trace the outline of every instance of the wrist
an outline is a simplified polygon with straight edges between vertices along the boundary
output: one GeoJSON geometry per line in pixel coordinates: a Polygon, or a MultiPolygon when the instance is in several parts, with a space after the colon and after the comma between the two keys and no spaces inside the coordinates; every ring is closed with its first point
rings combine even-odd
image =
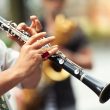
{"type": "Polygon", "coordinates": [[[7,70],[9,71],[7,72],[11,73],[11,76],[16,79],[18,80],[22,80],[26,77],[23,72],[20,71],[14,67],[11,68],[7,70]]]}
{"type": "Polygon", "coordinates": [[[17,71],[12,68],[6,70],[2,72],[1,71],[0,78],[0,86],[2,89],[0,91],[0,97],[2,95],[15,86],[21,82],[24,78],[24,77],[18,74],[17,71]]]}

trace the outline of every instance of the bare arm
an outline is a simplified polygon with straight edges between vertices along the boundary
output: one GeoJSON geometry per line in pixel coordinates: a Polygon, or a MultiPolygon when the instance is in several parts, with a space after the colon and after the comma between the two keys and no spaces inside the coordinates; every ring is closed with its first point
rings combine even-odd
{"type": "Polygon", "coordinates": [[[22,74],[20,74],[17,72],[18,71],[13,68],[9,68],[11,69],[8,69],[2,72],[0,72],[0,97],[2,95],[16,85],[23,80],[23,78],[22,74]]]}
{"type": "Polygon", "coordinates": [[[69,58],[74,62],[82,67],[86,69],[92,69],[92,63],[91,59],[92,61],[91,49],[90,48],[86,48],[86,47],[82,49],[75,53],[68,50],[69,49],[63,48],[61,49],[65,55],[69,58]]]}
{"type": "MultiPolygon", "coordinates": [[[[41,71],[42,62],[43,60],[41,56],[45,51],[47,51],[51,54],[50,55],[54,54],[57,50],[57,49],[56,45],[55,47],[50,47],[43,50],[41,47],[49,43],[54,40],[54,37],[44,38],[46,39],[42,39],[40,38],[43,38],[45,34],[46,33],[39,33],[34,35],[22,46],[18,60],[17,60],[15,65],[11,68],[6,70],[6,71],[1,72],[0,77],[1,75],[0,80],[0,95],[4,94],[7,91],[25,79],[31,76],[31,75],[36,73],[36,77],[37,77],[36,81],[36,85],[38,84],[41,76],[41,73],[38,72],[41,71]],[[36,42],[38,39],[39,41],[37,42],[36,42]],[[39,38],[40,39],[41,39],[40,41],[39,38]]],[[[28,83],[25,85],[23,85],[28,87],[28,83]]]]}

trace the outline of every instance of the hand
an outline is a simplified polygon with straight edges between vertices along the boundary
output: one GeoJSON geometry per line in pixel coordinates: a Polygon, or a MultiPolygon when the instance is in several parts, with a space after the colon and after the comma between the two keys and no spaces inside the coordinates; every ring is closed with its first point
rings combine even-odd
{"type": "MultiPolygon", "coordinates": [[[[31,25],[29,26],[24,23],[20,23],[17,27],[18,30],[21,31],[22,31],[22,30],[26,32],[31,36],[41,31],[42,27],[37,17],[35,16],[30,16],[30,20],[32,21],[31,25]]],[[[25,43],[17,38],[19,37],[14,36],[11,36],[9,33],[8,36],[8,37],[15,41],[21,46],[25,43]]]]}
{"type": "Polygon", "coordinates": [[[31,37],[22,47],[21,50],[20,55],[16,63],[13,68],[14,70],[15,71],[16,71],[18,75],[22,75],[20,76],[26,78],[32,76],[30,75],[36,74],[37,82],[39,82],[41,76],[42,64],[43,59],[42,59],[41,55],[47,51],[48,51],[50,55],[54,54],[57,51],[58,47],[56,46],[51,47],[43,49],[41,47],[51,42],[56,38],[54,37],[43,38],[46,34],[45,32],[41,32],[43,33],[36,34],[31,37]],[[42,38],[44,39],[41,39],[42,38]],[[42,40],[39,40],[40,39],[42,40]]]}
{"type": "MultiPolygon", "coordinates": [[[[24,81],[23,79],[22,85],[23,83],[23,86],[27,88],[32,87],[30,88],[35,87],[36,87],[36,86],[40,79],[41,75],[42,65],[42,61],[41,54],[47,51],[49,51],[50,55],[51,55],[56,52],[57,48],[57,46],[54,47],[41,49],[40,48],[41,48],[43,44],[37,44],[39,42],[35,42],[37,41],[41,42],[42,43],[42,39],[41,41],[38,40],[40,39],[44,37],[45,37],[46,33],[42,32],[44,33],[41,33],[37,34],[42,28],[40,23],[36,16],[32,16],[29,18],[33,21],[32,22],[30,26],[28,26],[24,23],[20,23],[17,28],[19,30],[23,30],[27,32],[27,34],[28,32],[30,36],[32,36],[32,38],[30,38],[30,40],[28,41],[27,41],[26,45],[25,43],[22,49],[21,48],[21,53],[22,53],[25,55],[23,56],[24,58],[21,57],[19,62],[21,62],[19,63],[29,61],[28,63],[30,62],[34,65],[30,65],[26,63],[25,64],[27,65],[24,65],[24,64],[20,67],[22,72],[23,71],[25,72],[23,73],[27,73],[26,76],[27,76],[29,70],[29,74],[32,73],[30,77],[26,77],[24,81]],[[32,50],[33,52],[33,48],[32,48],[28,50],[28,48],[31,48],[29,47],[33,45],[38,45],[39,48],[36,48],[36,49],[40,49],[40,51],[41,51],[40,56],[39,53],[37,54],[38,50],[35,51],[37,51],[36,54],[37,56],[34,56],[32,60],[34,61],[34,57],[35,58],[35,62],[32,62],[31,61],[31,57],[26,54],[30,54],[31,52],[32,50]],[[28,43],[31,40],[31,44],[30,42],[30,45],[27,45],[28,43]],[[25,69],[24,71],[21,67],[22,67],[25,69]],[[37,68],[33,68],[35,67],[37,66],[37,68]],[[29,59],[26,59],[27,58],[29,59]],[[26,61],[23,61],[24,60],[26,61]],[[27,68],[29,69],[26,69],[27,68]]],[[[23,42],[22,42],[15,37],[13,36],[8,36],[12,39],[15,40],[18,44],[22,46],[23,44],[23,42]]],[[[46,39],[46,43],[44,43],[44,45],[47,43],[49,43],[51,38],[48,38],[49,41],[47,42],[46,38],[47,39],[46,37],[43,42],[45,42],[46,39]]]]}

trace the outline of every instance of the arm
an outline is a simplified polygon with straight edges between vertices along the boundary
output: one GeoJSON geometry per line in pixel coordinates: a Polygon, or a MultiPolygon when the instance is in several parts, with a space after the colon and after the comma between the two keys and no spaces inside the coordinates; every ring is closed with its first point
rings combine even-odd
{"type": "Polygon", "coordinates": [[[81,49],[77,52],[73,52],[68,50],[69,49],[63,48],[61,49],[65,55],[69,58],[74,62],[82,67],[86,69],[92,69],[92,63],[91,58],[92,60],[91,56],[92,58],[91,53],[91,49],[87,47],[81,49]]]}
{"type": "Polygon", "coordinates": [[[22,46],[19,57],[14,65],[9,69],[5,70],[2,73],[1,71],[0,83],[0,87],[1,87],[0,91],[0,95],[4,94],[7,91],[11,88],[13,87],[20,82],[27,78],[31,76],[31,75],[36,73],[38,75],[36,75],[38,79],[36,81],[36,85],[38,84],[40,79],[41,75],[38,70],[41,70],[42,64],[43,59],[42,59],[41,55],[46,51],[47,51],[51,54],[50,55],[54,54],[57,50],[57,49],[56,45],[55,47],[51,47],[43,49],[41,47],[49,43],[54,40],[54,37],[52,37],[43,39],[42,38],[47,34],[43,32],[41,33],[33,35],[33,36],[22,46]],[[39,41],[37,42],[36,42],[38,39],[39,41]],[[27,62],[28,60],[28,64],[27,62]],[[40,40],[39,39],[40,39],[42,40],[40,40]],[[12,74],[9,74],[10,73],[12,74]]]}
{"type": "Polygon", "coordinates": [[[18,73],[17,70],[13,69],[15,68],[11,68],[9,69],[8,69],[2,72],[0,72],[0,89],[1,87],[0,92],[0,96],[9,90],[23,80],[25,78],[21,75],[23,74],[18,73]]]}
{"type": "MultiPolygon", "coordinates": [[[[8,56],[13,57],[14,54],[9,54],[12,52],[7,51],[8,49],[6,48],[6,53],[4,57],[7,56],[4,64],[4,68],[0,74],[0,95],[2,95],[7,91],[17,85],[17,84],[22,82],[23,87],[26,88],[35,88],[39,82],[39,81],[41,77],[42,61],[44,60],[41,55],[46,52],[48,51],[50,56],[51,55],[55,53],[56,53],[58,47],[56,46],[51,47],[47,48],[43,48],[41,47],[49,43],[54,40],[55,37],[44,38],[46,34],[45,32],[39,33],[36,32],[37,29],[34,28],[39,28],[37,24],[37,27],[36,27],[35,22],[37,23],[39,22],[34,20],[32,23],[32,24],[29,28],[27,25],[23,24],[22,25],[20,28],[21,29],[29,31],[31,36],[29,40],[23,45],[23,42],[18,42],[18,41],[19,40],[12,36],[10,36],[12,39],[16,41],[22,46],[19,57],[18,58],[15,64],[10,68],[10,66],[16,59],[16,58],[10,61],[8,56]],[[11,69],[8,69],[9,68],[11,69]],[[5,70],[6,69],[8,70],[5,70]]],[[[25,98],[21,95],[24,93],[23,89],[21,89],[17,87],[17,90],[19,91],[16,91],[11,95],[18,96],[16,95],[20,93],[19,98],[22,98],[24,101],[25,103],[25,98]]],[[[11,101],[12,97],[10,100],[11,101]]]]}
{"type": "Polygon", "coordinates": [[[63,48],[62,49],[63,52],[74,62],[82,67],[87,69],[91,69],[92,67],[92,53],[90,48],[88,44],[89,43],[86,35],[82,30],[80,27],[77,27],[73,34],[73,38],[72,36],[71,39],[70,39],[68,44],[63,48]]]}

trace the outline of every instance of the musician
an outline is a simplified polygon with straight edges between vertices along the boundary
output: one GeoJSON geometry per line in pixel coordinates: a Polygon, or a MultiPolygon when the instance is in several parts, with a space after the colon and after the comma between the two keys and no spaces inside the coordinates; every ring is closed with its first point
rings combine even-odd
{"type": "Polygon", "coordinates": [[[2,95],[15,86],[19,83],[18,87],[22,92],[22,88],[36,88],[38,84],[41,77],[42,63],[42,61],[47,59],[48,57],[56,52],[58,47],[56,46],[51,47],[47,48],[40,48],[43,46],[53,41],[55,38],[53,35],[52,37],[43,39],[44,36],[45,38],[46,32],[36,33],[40,31],[41,27],[40,23],[36,16],[31,16],[30,18],[32,22],[30,26],[25,25],[27,24],[21,23],[18,27],[19,30],[23,30],[29,33],[31,37],[24,45],[22,41],[14,37],[16,36],[11,36],[9,37],[19,43],[22,47],[20,51],[20,54],[17,52],[11,49],[7,48],[5,44],[0,39],[0,96],[2,95]],[[32,82],[33,77],[34,77],[34,81],[32,82]],[[44,54],[47,53],[49,54],[44,54]],[[43,54],[43,58],[42,56],[43,54]]]}
{"type": "MultiPolygon", "coordinates": [[[[52,107],[55,110],[74,110],[75,108],[76,100],[74,95],[74,91],[72,91],[72,88],[70,82],[70,78],[67,79],[61,82],[57,82],[50,88],[48,92],[45,96],[44,101],[41,105],[41,110],[51,110],[52,107]]],[[[89,47],[88,46],[88,41],[85,34],[84,33],[78,25],[74,33],[74,29],[71,39],[68,42],[68,43],[64,45],[60,45],[61,47],[61,51],[66,55],[74,62],[83,67],[83,68],[90,69],[92,68],[91,55],[91,51],[89,47]]],[[[49,35],[53,35],[55,32],[55,19],[58,14],[64,14],[62,11],[63,8],[66,2],[66,0],[42,0],[43,6],[43,15],[40,19],[41,23],[43,26],[43,31],[45,30],[49,35]]],[[[63,39],[62,37],[62,41],[63,43],[63,39]]],[[[64,37],[66,37],[65,35],[64,37]]]]}

